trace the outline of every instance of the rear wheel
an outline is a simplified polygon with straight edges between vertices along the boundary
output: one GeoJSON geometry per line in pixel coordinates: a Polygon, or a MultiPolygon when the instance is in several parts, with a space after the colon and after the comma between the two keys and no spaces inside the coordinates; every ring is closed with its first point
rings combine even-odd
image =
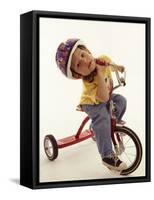
{"type": "Polygon", "coordinates": [[[58,155],[58,147],[55,137],[52,135],[46,135],[44,139],[44,149],[46,154],[48,158],[48,159],[52,161],[56,159],[58,155]]]}
{"type": "Polygon", "coordinates": [[[126,163],[127,167],[128,168],[122,171],[121,170],[121,175],[127,175],[131,173],[137,169],[141,161],[142,157],[142,146],[140,141],[138,137],[135,132],[128,128],[123,126],[124,127],[118,127],[118,125],[115,129],[114,133],[114,137],[117,145],[115,147],[115,151],[118,156],[122,161],[126,163]]]}

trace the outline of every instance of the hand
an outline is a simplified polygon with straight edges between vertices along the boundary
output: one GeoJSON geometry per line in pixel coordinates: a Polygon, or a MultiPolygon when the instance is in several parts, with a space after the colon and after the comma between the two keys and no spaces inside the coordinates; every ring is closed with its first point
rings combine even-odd
{"type": "Polygon", "coordinates": [[[110,64],[111,63],[105,60],[96,59],[96,64],[103,66],[109,66],[110,64]]]}
{"type": "Polygon", "coordinates": [[[117,70],[122,73],[125,71],[125,67],[123,66],[117,66],[117,70]]]}

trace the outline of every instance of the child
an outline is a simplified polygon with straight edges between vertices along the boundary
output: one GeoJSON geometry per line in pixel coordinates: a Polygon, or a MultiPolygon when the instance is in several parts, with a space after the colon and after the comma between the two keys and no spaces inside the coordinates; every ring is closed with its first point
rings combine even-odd
{"type": "MultiPolygon", "coordinates": [[[[62,72],[67,78],[74,79],[83,79],[83,92],[81,96],[80,102],[80,106],[84,112],[86,112],[92,121],[92,128],[95,133],[96,141],[100,155],[102,159],[104,165],[114,170],[121,171],[127,168],[126,164],[118,158],[115,154],[112,149],[111,132],[111,123],[110,114],[108,108],[108,102],[110,97],[116,105],[116,118],[120,121],[126,109],[126,100],[123,96],[114,94],[110,95],[111,90],[113,86],[112,78],[111,74],[111,70],[115,70],[110,67],[111,59],[106,56],[102,56],[96,59],[92,55],[91,53],[80,39],[72,38],[74,39],[68,39],[65,43],[61,43],[58,48],[56,55],[56,62],[58,66],[62,72]]],[[[125,71],[123,66],[117,66],[117,70],[121,72],[125,71]]]]}

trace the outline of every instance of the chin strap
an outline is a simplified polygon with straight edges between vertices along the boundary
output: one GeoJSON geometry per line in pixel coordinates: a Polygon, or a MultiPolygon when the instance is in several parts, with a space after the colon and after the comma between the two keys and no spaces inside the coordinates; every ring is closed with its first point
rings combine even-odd
{"type": "Polygon", "coordinates": [[[72,72],[75,79],[81,79],[83,76],[80,74],[76,72],[72,69],[71,70],[72,72]],[[74,75],[75,75],[76,76],[74,76],[74,75]]]}

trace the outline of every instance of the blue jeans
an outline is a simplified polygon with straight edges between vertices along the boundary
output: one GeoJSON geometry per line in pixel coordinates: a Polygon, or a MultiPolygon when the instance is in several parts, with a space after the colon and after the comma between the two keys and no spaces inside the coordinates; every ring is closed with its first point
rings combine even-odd
{"type": "MultiPolygon", "coordinates": [[[[82,105],[82,108],[84,112],[86,112],[92,121],[92,122],[91,126],[95,134],[98,150],[102,158],[103,158],[109,155],[113,152],[112,148],[111,133],[111,118],[108,105],[110,103],[108,102],[104,102],[106,103],[101,103],[97,105],[82,105]]],[[[125,112],[126,108],[126,99],[121,95],[117,94],[113,94],[112,93],[111,98],[115,104],[116,110],[116,114],[115,112],[118,121],[120,121],[122,117],[125,112]]]]}

